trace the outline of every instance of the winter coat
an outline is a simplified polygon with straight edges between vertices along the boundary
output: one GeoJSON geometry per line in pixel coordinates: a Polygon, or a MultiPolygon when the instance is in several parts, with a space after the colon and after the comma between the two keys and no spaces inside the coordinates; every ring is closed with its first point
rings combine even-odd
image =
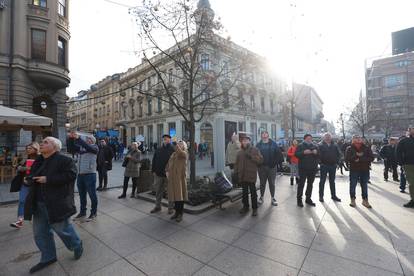
{"type": "Polygon", "coordinates": [[[76,209],[74,201],[74,183],[76,179],[77,173],[75,162],[71,158],[57,152],[45,160],[42,156],[38,157],[34,163],[33,163],[29,177],[40,176],[46,176],[46,183],[42,184],[32,184],[29,189],[29,192],[26,198],[24,216],[25,220],[31,220],[34,211],[36,207],[36,190],[39,189],[47,209],[49,221],[51,224],[63,221],[76,213],[76,209]],[[45,164],[42,170],[41,166],[43,163],[45,164]]]}
{"type": "Polygon", "coordinates": [[[236,160],[237,154],[240,150],[241,147],[240,142],[237,141],[235,142],[232,141],[228,143],[226,151],[226,163],[227,165],[231,164],[235,164],[236,160]]]}
{"type": "Polygon", "coordinates": [[[239,181],[238,183],[248,182],[249,183],[256,183],[258,168],[259,165],[263,162],[263,158],[258,149],[253,146],[248,146],[247,148],[243,148],[238,152],[234,169],[234,174],[237,175],[239,181]]]}
{"type": "Polygon", "coordinates": [[[290,157],[290,163],[293,164],[297,164],[299,163],[299,159],[295,156],[296,149],[297,151],[297,146],[293,146],[293,145],[289,147],[287,154],[288,157],[290,157]]]}
{"type": "Polygon", "coordinates": [[[319,150],[316,144],[312,143],[308,144],[309,143],[302,142],[297,148],[295,155],[299,160],[299,164],[298,165],[299,171],[316,172],[318,167],[319,159],[319,150]],[[315,154],[304,154],[304,151],[308,149],[311,150],[317,150],[318,152],[315,156],[315,154]]]}
{"type": "Polygon", "coordinates": [[[130,157],[125,168],[124,175],[126,177],[139,177],[140,173],[140,169],[141,153],[139,150],[130,150],[127,154],[126,156],[130,156],[130,157]]]}
{"type": "Polygon", "coordinates": [[[335,143],[331,142],[330,146],[325,142],[321,142],[319,145],[319,151],[320,163],[326,165],[333,166],[338,164],[341,158],[341,153],[339,148],[335,143]]]}
{"type": "Polygon", "coordinates": [[[396,150],[397,146],[395,145],[387,144],[389,145],[385,145],[381,148],[380,153],[381,158],[382,158],[388,162],[389,162],[392,164],[397,164],[397,159],[396,150]]]}
{"type": "Polygon", "coordinates": [[[364,172],[368,172],[370,169],[371,163],[374,159],[373,154],[370,148],[363,144],[359,150],[353,145],[349,146],[346,151],[345,158],[346,161],[350,170],[351,171],[364,172]],[[361,152],[364,154],[360,157],[356,156],[357,152],[361,152]]]}
{"type": "Polygon", "coordinates": [[[275,168],[278,164],[283,163],[283,159],[284,159],[282,152],[277,144],[272,140],[270,138],[268,143],[263,143],[261,140],[256,146],[256,147],[260,152],[263,158],[262,166],[266,166],[270,168],[275,168]]]}
{"type": "Polygon", "coordinates": [[[168,186],[167,188],[168,200],[173,202],[176,201],[188,201],[187,186],[187,163],[188,155],[186,151],[176,150],[171,156],[166,166],[166,172],[168,172],[168,186]]]}
{"type": "Polygon", "coordinates": [[[97,145],[95,144],[90,144],[86,143],[83,139],[79,138],[75,139],[75,143],[74,145],[76,150],[79,154],[78,159],[78,173],[81,175],[87,174],[91,174],[96,172],[96,164],[97,154],[99,150],[97,145]]]}
{"type": "Polygon", "coordinates": [[[171,156],[174,152],[174,147],[170,144],[166,144],[168,145],[163,145],[156,150],[153,157],[152,162],[152,172],[156,174],[157,176],[162,177],[166,177],[165,170],[166,170],[166,166],[171,156]]]}
{"type": "Polygon", "coordinates": [[[414,136],[413,136],[402,139],[397,146],[397,159],[400,165],[414,165],[414,136]]]}
{"type": "Polygon", "coordinates": [[[98,171],[101,167],[106,166],[106,170],[112,170],[112,160],[114,155],[113,152],[112,148],[106,145],[105,146],[101,146],[99,147],[99,151],[97,155],[97,169],[98,171]]]}

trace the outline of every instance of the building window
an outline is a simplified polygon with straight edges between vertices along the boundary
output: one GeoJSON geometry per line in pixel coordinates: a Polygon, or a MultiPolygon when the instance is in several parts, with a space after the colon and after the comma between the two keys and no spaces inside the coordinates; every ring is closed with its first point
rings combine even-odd
{"type": "Polygon", "coordinates": [[[136,136],[135,138],[136,134],[136,130],[135,127],[131,127],[131,142],[134,142],[136,140],[136,136]]]}
{"type": "Polygon", "coordinates": [[[45,0],[33,0],[32,4],[36,6],[37,6],[45,8],[47,7],[47,1],[45,0]]]}
{"type": "Polygon", "coordinates": [[[162,113],[162,99],[163,98],[159,97],[157,99],[157,109],[158,113],[162,113]]]}
{"type": "Polygon", "coordinates": [[[244,132],[246,131],[246,122],[238,122],[238,130],[244,132]]]}
{"type": "Polygon", "coordinates": [[[171,113],[174,109],[174,105],[170,100],[169,105],[169,110],[171,113]]]}
{"type": "Polygon", "coordinates": [[[173,75],[173,68],[170,68],[168,72],[168,79],[171,84],[174,80],[173,75]]]}
{"type": "Polygon", "coordinates": [[[36,29],[32,29],[31,34],[31,57],[32,59],[41,60],[46,60],[46,31],[36,29]]]}
{"type": "Polygon", "coordinates": [[[225,78],[228,78],[229,76],[229,68],[228,61],[224,61],[223,64],[222,73],[225,78]]]}
{"type": "Polygon", "coordinates": [[[276,135],[277,129],[276,124],[272,124],[271,127],[271,138],[275,140],[277,139],[277,133],[276,135]]]}
{"type": "Polygon", "coordinates": [[[252,136],[252,143],[255,144],[257,143],[257,124],[253,122],[251,122],[250,125],[250,129],[252,136]]]}
{"type": "Polygon", "coordinates": [[[255,109],[255,100],[254,95],[250,95],[250,105],[251,109],[255,109]]]}
{"type": "Polygon", "coordinates": [[[268,131],[267,128],[267,124],[265,123],[261,123],[260,128],[260,133],[262,133],[264,131],[268,131]]]}
{"type": "Polygon", "coordinates": [[[207,54],[202,54],[201,57],[200,64],[202,69],[205,70],[210,70],[210,66],[209,55],[207,54]]]}
{"type": "Polygon", "coordinates": [[[66,40],[62,39],[64,38],[59,37],[58,40],[58,64],[62,66],[66,67],[66,40]]]}
{"type": "Polygon", "coordinates": [[[66,17],[66,0],[58,0],[58,14],[64,17],[66,17]]]}
{"type": "Polygon", "coordinates": [[[143,116],[143,103],[141,100],[138,104],[138,116],[141,117],[143,116]]]}
{"type": "Polygon", "coordinates": [[[144,134],[144,127],[142,126],[141,125],[138,129],[138,134],[143,136],[144,134]]]}
{"type": "Polygon", "coordinates": [[[264,112],[265,112],[265,98],[263,97],[262,96],[260,100],[261,102],[261,111],[264,112]]]}
{"type": "Polygon", "coordinates": [[[270,99],[270,108],[271,114],[274,114],[274,100],[272,99],[270,99]]]}
{"type": "Polygon", "coordinates": [[[162,140],[162,136],[164,133],[164,125],[162,124],[158,124],[157,127],[157,140],[158,146],[161,145],[162,141],[161,138],[162,140]]]}
{"type": "Polygon", "coordinates": [[[151,77],[148,77],[147,82],[147,90],[151,90],[152,88],[152,82],[151,77]]]}
{"type": "Polygon", "coordinates": [[[150,146],[151,150],[152,150],[154,138],[153,140],[153,127],[152,125],[148,125],[147,127],[148,145],[150,146]]]}
{"type": "Polygon", "coordinates": [[[389,75],[391,76],[386,76],[384,80],[384,84],[386,88],[397,88],[403,85],[404,79],[404,75],[389,75]]]}
{"type": "Polygon", "coordinates": [[[153,115],[152,114],[152,99],[148,99],[147,104],[148,111],[147,114],[149,116],[153,115]]]}

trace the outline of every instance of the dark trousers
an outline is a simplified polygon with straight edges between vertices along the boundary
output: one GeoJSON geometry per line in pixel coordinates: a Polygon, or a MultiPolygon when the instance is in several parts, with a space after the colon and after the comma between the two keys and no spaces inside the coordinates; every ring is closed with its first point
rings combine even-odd
{"type": "Polygon", "coordinates": [[[271,168],[267,166],[260,166],[258,170],[259,177],[260,181],[260,196],[263,197],[266,189],[266,185],[267,181],[269,184],[269,188],[272,199],[275,195],[275,188],[276,172],[277,174],[276,168],[271,168]]]}
{"type": "MultiPolygon", "coordinates": [[[[132,194],[135,194],[137,188],[138,182],[138,177],[132,177],[132,194]]],[[[123,194],[126,195],[128,187],[129,177],[124,176],[123,189],[123,194]]]]}
{"type": "Polygon", "coordinates": [[[391,162],[387,160],[385,161],[384,162],[384,179],[387,180],[388,180],[388,175],[390,168],[392,171],[393,180],[398,180],[397,164],[395,162],[391,162]]]}
{"type": "Polygon", "coordinates": [[[174,207],[175,211],[179,214],[183,214],[184,205],[184,201],[175,201],[174,203],[174,207]]]}
{"type": "Polygon", "coordinates": [[[368,185],[369,175],[370,175],[369,171],[361,171],[363,172],[357,171],[350,171],[350,176],[349,174],[350,180],[350,195],[351,199],[355,199],[356,197],[356,188],[358,181],[361,185],[362,195],[362,199],[368,199],[368,185]]]}
{"type": "Polygon", "coordinates": [[[327,176],[329,173],[329,182],[331,194],[331,197],[336,197],[335,177],[336,175],[336,165],[329,165],[321,164],[320,167],[320,173],[319,192],[319,197],[322,198],[324,197],[324,189],[327,176]]]}
{"type": "Polygon", "coordinates": [[[91,202],[91,214],[96,214],[97,212],[98,199],[96,193],[96,173],[91,173],[93,174],[88,174],[78,175],[77,180],[77,185],[80,198],[80,214],[86,215],[87,195],[88,194],[89,195],[91,202]]]}
{"type": "Polygon", "coordinates": [[[102,187],[106,188],[108,183],[108,176],[107,171],[108,173],[106,166],[104,165],[105,166],[100,166],[98,170],[99,182],[99,187],[102,188],[102,187]],[[103,187],[102,185],[103,183],[103,187]]]}
{"type": "Polygon", "coordinates": [[[249,190],[250,190],[252,206],[253,209],[257,209],[258,208],[257,201],[257,194],[256,187],[255,183],[246,182],[242,182],[241,184],[243,193],[242,196],[242,201],[243,205],[245,208],[249,208],[249,202],[248,198],[249,190]]]}
{"type": "Polygon", "coordinates": [[[400,172],[400,189],[401,191],[405,191],[406,187],[406,179],[404,170],[402,166],[401,165],[400,172]]]}
{"type": "Polygon", "coordinates": [[[303,192],[306,180],[307,182],[307,186],[305,194],[306,198],[307,199],[311,199],[313,187],[313,183],[315,179],[316,173],[316,171],[312,170],[307,171],[305,170],[299,170],[299,182],[297,192],[297,199],[302,200],[303,192]]]}

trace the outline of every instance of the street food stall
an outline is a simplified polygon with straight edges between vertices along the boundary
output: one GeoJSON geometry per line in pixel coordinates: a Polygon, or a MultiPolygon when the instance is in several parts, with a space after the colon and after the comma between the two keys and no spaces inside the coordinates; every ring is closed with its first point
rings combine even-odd
{"type": "Polygon", "coordinates": [[[30,113],[10,108],[0,105],[0,183],[8,183],[14,177],[19,155],[14,141],[16,136],[20,138],[20,141],[24,141],[22,134],[26,134],[27,143],[23,142],[23,143],[27,144],[33,141],[33,134],[41,134],[50,133],[53,122],[52,118],[45,117],[30,113]]]}

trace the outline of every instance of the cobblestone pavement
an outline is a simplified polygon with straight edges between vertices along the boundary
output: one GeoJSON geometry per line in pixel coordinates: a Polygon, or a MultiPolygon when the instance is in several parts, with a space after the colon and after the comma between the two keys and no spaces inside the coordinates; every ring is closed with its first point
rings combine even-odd
{"type": "MultiPolygon", "coordinates": [[[[325,192],[326,201],[323,205],[317,201],[317,206],[300,209],[296,205],[296,186],[291,187],[287,176],[277,178],[277,190],[278,207],[271,207],[268,193],[263,205],[259,209],[259,217],[242,216],[237,212],[242,203],[238,202],[226,206],[226,210],[212,210],[200,215],[184,215],[184,220],[180,224],[170,221],[165,209],[155,216],[148,213],[154,205],[137,199],[118,200],[119,189],[113,189],[99,194],[99,211],[97,221],[76,223],[76,228],[83,240],[85,250],[82,258],[76,262],[71,254],[57,237],[58,262],[36,275],[237,275],[414,275],[414,210],[401,207],[410,197],[406,194],[400,194],[397,182],[382,182],[380,165],[375,165],[368,193],[373,209],[369,210],[361,205],[361,198],[357,199],[358,207],[354,209],[349,206],[347,177],[338,176],[337,181],[338,196],[343,199],[343,203],[335,203],[328,199],[329,187],[325,192]]],[[[15,218],[16,204],[0,207],[0,275],[26,275],[30,267],[39,261],[39,252],[33,241],[31,224],[27,222],[21,230],[13,230],[7,225],[15,218]]],[[[317,178],[313,198],[317,200],[317,178]]]]}

